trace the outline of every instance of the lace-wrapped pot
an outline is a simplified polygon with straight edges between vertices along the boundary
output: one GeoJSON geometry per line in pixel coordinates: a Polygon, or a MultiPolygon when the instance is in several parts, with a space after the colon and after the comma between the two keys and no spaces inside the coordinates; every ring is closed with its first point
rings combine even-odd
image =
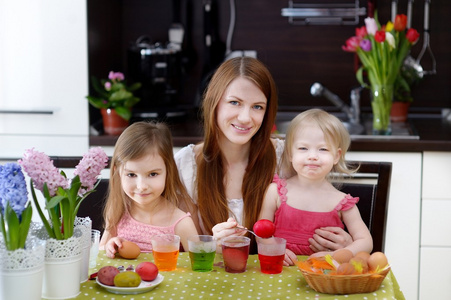
{"type": "Polygon", "coordinates": [[[0,299],[16,299],[39,300],[41,299],[44,268],[45,246],[45,240],[38,239],[36,236],[29,235],[24,249],[19,249],[12,251],[6,249],[5,244],[3,240],[3,236],[0,235],[0,299]]]}
{"type": "Polygon", "coordinates": [[[89,276],[89,261],[91,242],[91,238],[92,220],[88,217],[76,217],[74,224],[74,228],[79,228],[82,232],[82,256],[80,276],[80,282],[84,282],[88,280],[89,276]]]}
{"type": "Polygon", "coordinates": [[[39,237],[46,238],[45,263],[44,276],[42,290],[42,298],[49,299],[66,299],[76,297],[80,292],[80,279],[82,255],[83,236],[82,229],[75,227],[73,236],[65,240],[57,240],[49,237],[44,227],[35,231],[39,237]]]}

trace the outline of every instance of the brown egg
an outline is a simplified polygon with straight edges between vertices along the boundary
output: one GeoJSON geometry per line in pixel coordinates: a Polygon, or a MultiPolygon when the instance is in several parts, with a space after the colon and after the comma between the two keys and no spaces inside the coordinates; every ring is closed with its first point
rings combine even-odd
{"type": "Polygon", "coordinates": [[[360,251],[362,252],[358,252],[354,257],[360,257],[364,259],[366,262],[370,256],[370,253],[369,253],[365,251],[360,251]]]}
{"type": "Polygon", "coordinates": [[[337,275],[350,275],[355,273],[355,270],[354,266],[350,263],[342,263],[337,269],[337,275]]]}
{"type": "Polygon", "coordinates": [[[137,258],[140,254],[140,249],[138,245],[132,242],[127,241],[123,241],[122,243],[122,247],[118,249],[119,255],[122,257],[126,259],[133,259],[137,258]]]}
{"type": "Polygon", "coordinates": [[[384,268],[388,265],[388,261],[387,258],[384,253],[380,252],[373,252],[368,259],[368,266],[370,271],[373,272],[380,270],[384,268]]]}
{"type": "Polygon", "coordinates": [[[352,251],[349,250],[344,248],[336,251],[332,254],[332,258],[340,264],[349,262],[350,259],[354,256],[352,252],[352,251]]]}

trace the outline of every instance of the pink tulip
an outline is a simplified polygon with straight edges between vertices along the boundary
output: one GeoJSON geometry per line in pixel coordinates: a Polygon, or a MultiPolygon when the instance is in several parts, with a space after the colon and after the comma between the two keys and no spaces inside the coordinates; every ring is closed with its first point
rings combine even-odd
{"type": "Polygon", "coordinates": [[[344,51],[351,52],[356,52],[357,48],[358,49],[360,42],[360,38],[353,36],[346,41],[346,45],[343,45],[342,48],[344,51]]]}
{"type": "Polygon", "coordinates": [[[366,29],[369,35],[375,35],[378,28],[377,24],[374,18],[365,18],[366,29]]]}

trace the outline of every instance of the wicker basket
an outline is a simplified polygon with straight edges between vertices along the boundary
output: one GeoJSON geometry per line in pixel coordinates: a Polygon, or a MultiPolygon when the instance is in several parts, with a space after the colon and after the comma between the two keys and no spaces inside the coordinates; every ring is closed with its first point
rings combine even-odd
{"type": "Polygon", "coordinates": [[[390,270],[390,266],[378,273],[355,275],[331,275],[321,274],[305,271],[307,270],[300,269],[309,286],[318,292],[329,294],[346,294],[365,293],[369,293],[377,290],[390,270]]]}

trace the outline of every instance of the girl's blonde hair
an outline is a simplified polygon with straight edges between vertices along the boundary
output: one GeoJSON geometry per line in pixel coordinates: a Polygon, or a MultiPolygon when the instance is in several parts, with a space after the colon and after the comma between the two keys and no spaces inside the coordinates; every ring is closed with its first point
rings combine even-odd
{"type": "Polygon", "coordinates": [[[328,180],[334,180],[339,178],[346,174],[350,175],[358,170],[356,169],[351,169],[346,162],[345,157],[351,142],[350,136],[343,124],[338,118],[320,109],[310,109],[299,114],[292,120],[287,130],[285,141],[285,145],[281,161],[278,172],[280,174],[285,178],[293,177],[296,173],[291,162],[292,152],[292,148],[294,141],[294,137],[296,133],[301,127],[307,123],[312,123],[318,126],[323,132],[327,143],[335,153],[340,147],[341,151],[341,154],[337,164],[334,165],[329,175],[328,180]]]}
{"type": "Polygon", "coordinates": [[[167,171],[164,190],[161,196],[178,207],[183,205],[188,208],[192,208],[192,202],[185,188],[180,179],[173,154],[173,146],[171,133],[168,127],[164,123],[150,122],[138,122],[127,127],[117,140],[110,166],[110,176],[107,201],[104,210],[105,229],[110,230],[115,229],[123,214],[129,211],[132,200],[124,192],[121,184],[120,171],[126,162],[139,159],[147,155],[159,155],[163,160],[167,171]]]}
{"type": "Polygon", "coordinates": [[[226,200],[224,181],[226,171],[222,152],[218,140],[221,132],[217,123],[217,107],[230,83],[235,79],[239,77],[245,78],[253,82],[263,93],[267,100],[267,107],[262,124],[258,132],[252,137],[249,158],[242,185],[242,193],[244,201],[244,226],[251,228],[258,218],[266,189],[271,182],[276,169],[276,157],[275,150],[270,138],[272,128],[276,117],[278,100],[275,82],[266,66],[257,59],[249,57],[238,57],[226,61],[219,67],[213,76],[204,95],[202,106],[204,126],[204,142],[202,151],[197,157],[197,191],[199,212],[205,229],[211,234],[213,225],[226,221],[231,213],[226,200]]]}

